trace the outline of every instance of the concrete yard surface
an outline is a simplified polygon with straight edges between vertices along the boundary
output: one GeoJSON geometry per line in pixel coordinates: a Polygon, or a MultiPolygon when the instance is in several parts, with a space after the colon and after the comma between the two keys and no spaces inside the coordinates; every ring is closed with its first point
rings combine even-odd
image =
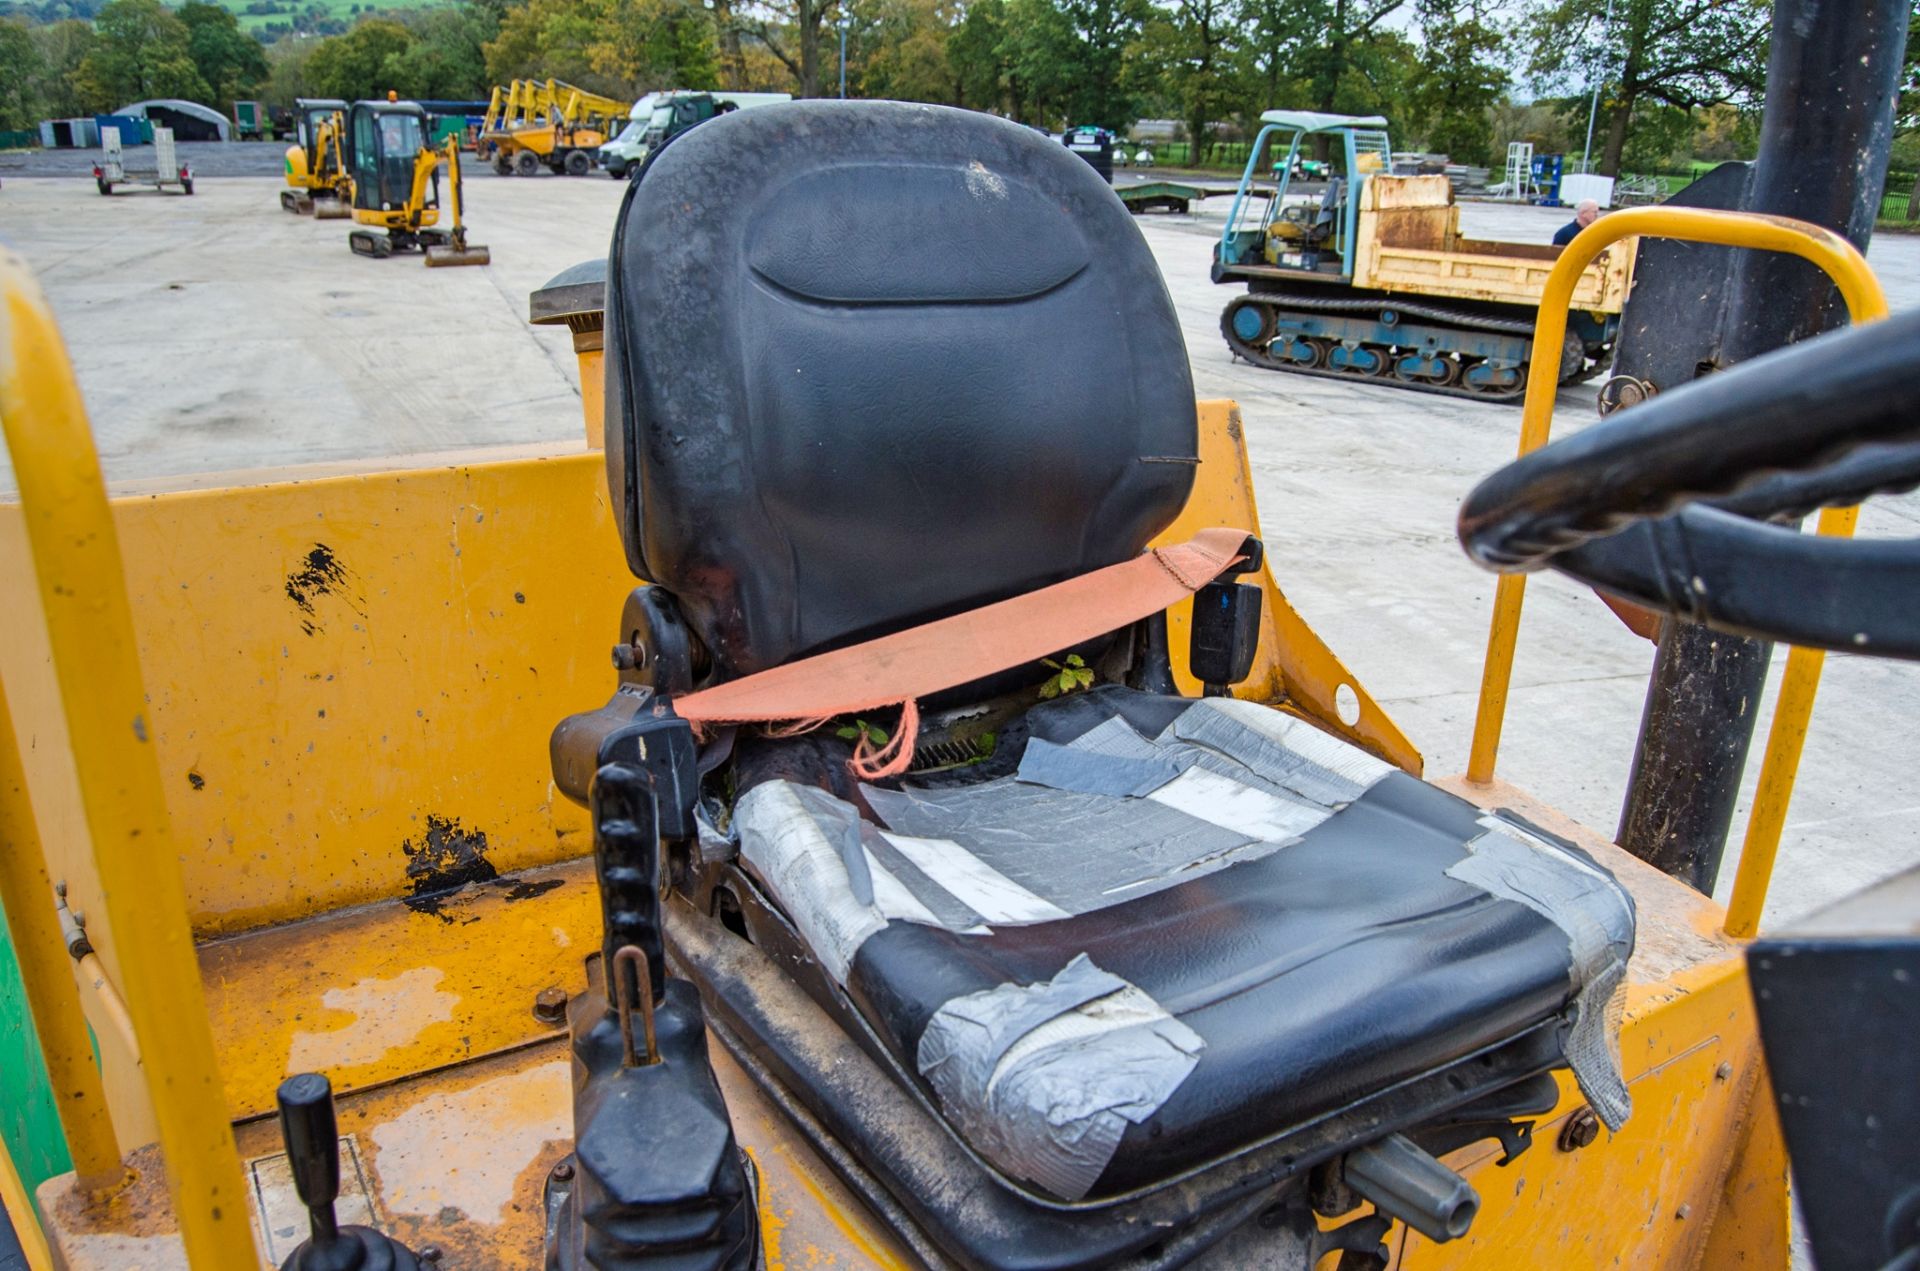
{"type": "MultiPolygon", "coordinates": [[[[577,373],[567,332],[526,325],[527,294],[561,269],[605,252],[625,185],[603,178],[488,179],[472,188],[470,239],[492,248],[491,267],[425,270],[418,256],[369,261],[347,250],[348,222],[298,218],[279,211],[275,178],[202,179],[193,198],[146,192],[101,199],[88,177],[25,179],[0,172],[0,243],[25,256],[47,290],[73,353],[110,480],[190,484],[225,470],[390,458],[404,463],[470,446],[580,441],[577,373]]],[[[1453,535],[1456,506],[1476,481],[1513,457],[1521,414],[1517,408],[1281,374],[1234,361],[1219,334],[1219,311],[1236,290],[1210,284],[1206,266],[1230,200],[1214,197],[1187,216],[1148,215],[1137,222],[1161,267],[1185,331],[1197,394],[1241,402],[1269,558],[1291,600],[1425,753],[1430,775],[1458,772],[1465,762],[1495,580],[1467,562],[1453,535]]],[[[1920,667],[1836,656],[1829,658],[1767,916],[1775,924],[1920,860],[1920,839],[1906,825],[1920,809],[1920,667]]],[[[1617,820],[1652,652],[1584,589],[1548,573],[1530,585],[1500,774],[1608,834],[1617,820]]],[[[1464,227],[1473,235],[1544,243],[1569,214],[1562,210],[1468,204],[1464,227]]],[[[1898,309],[1920,305],[1920,239],[1881,238],[1869,255],[1898,309]]],[[[1862,517],[1861,535],[1914,536],[1920,495],[1873,501],[1862,517]]],[[[1593,383],[1561,392],[1554,428],[1562,436],[1593,420],[1593,383]]],[[[1724,899],[1758,768],[1757,745],[1720,890],[1724,899]]],[[[0,464],[0,498],[13,487],[0,464]]]]}

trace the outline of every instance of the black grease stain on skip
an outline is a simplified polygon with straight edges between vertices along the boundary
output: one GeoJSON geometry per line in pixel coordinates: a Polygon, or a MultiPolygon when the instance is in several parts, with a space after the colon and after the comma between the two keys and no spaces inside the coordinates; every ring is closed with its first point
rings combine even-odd
{"type": "Polygon", "coordinates": [[[303,559],[302,564],[287,576],[284,589],[301,615],[301,628],[310,636],[324,631],[317,619],[316,598],[322,596],[339,597],[359,616],[365,618],[364,601],[353,593],[351,583],[352,573],[328,545],[316,542],[303,559]]]}
{"type": "Polygon", "coordinates": [[[407,839],[401,845],[412,895],[402,899],[415,912],[431,914],[450,924],[456,920],[441,910],[445,900],[465,885],[493,883],[498,877],[496,867],[487,859],[488,841],[484,831],[466,829],[458,819],[429,814],[425,819],[425,831],[418,841],[407,839]]]}
{"type": "Polygon", "coordinates": [[[505,901],[514,902],[536,898],[562,886],[565,880],[560,878],[551,878],[537,881],[529,880],[497,879],[494,885],[506,890],[505,901]]]}

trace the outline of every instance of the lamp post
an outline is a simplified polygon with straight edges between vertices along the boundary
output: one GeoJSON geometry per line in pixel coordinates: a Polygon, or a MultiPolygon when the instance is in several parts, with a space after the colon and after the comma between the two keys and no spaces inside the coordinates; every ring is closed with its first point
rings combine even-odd
{"type": "Polygon", "coordinates": [[[847,36],[851,22],[850,13],[843,7],[836,23],[839,34],[840,72],[839,97],[844,100],[847,96],[847,36]]]}
{"type": "MultiPolygon", "coordinates": [[[[1596,79],[1593,85],[1582,165],[1582,173],[1591,172],[1591,147],[1597,113],[1597,106],[1602,84],[1601,79],[1596,79]]],[[[1610,31],[1612,6],[1612,0],[1607,0],[1602,26],[1603,35],[1610,31]]]]}

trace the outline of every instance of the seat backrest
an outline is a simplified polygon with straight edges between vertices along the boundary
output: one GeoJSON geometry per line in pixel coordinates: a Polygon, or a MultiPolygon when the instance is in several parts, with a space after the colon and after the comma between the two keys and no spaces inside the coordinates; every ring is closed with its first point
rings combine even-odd
{"type": "Polygon", "coordinates": [[[630,564],[636,574],[671,591],[721,677],[732,677],[1032,589],[1136,554],[1184,506],[1197,460],[1195,403],[1182,335],[1158,268],[1126,209],[1090,166],[1042,134],[993,117],[943,107],[810,101],[729,113],[681,134],[654,155],[622,207],[609,264],[606,347],[607,466],[630,564]]]}
{"type": "Polygon", "coordinates": [[[1315,222],[1316,226],[1331,226],[1334,222],[1341,202],[1343,183],[1340,177],[1331,177],[1322,197],[1315,222]]]}

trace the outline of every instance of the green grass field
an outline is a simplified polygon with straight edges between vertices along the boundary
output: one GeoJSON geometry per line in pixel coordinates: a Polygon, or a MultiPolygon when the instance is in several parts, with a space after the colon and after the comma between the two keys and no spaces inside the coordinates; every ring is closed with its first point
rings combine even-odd
{"type": "Polygon", "coordinates": [[[243,29],[256,34],[271,23],[290,29],[302,17],[309,19],[308,29],[312,29],[311,18],[340,23],[340,29],[350,26],[362,15],[369,12],[395,12],[427,7],[438,0],[214,0],[235,13],[243,29]]]}

